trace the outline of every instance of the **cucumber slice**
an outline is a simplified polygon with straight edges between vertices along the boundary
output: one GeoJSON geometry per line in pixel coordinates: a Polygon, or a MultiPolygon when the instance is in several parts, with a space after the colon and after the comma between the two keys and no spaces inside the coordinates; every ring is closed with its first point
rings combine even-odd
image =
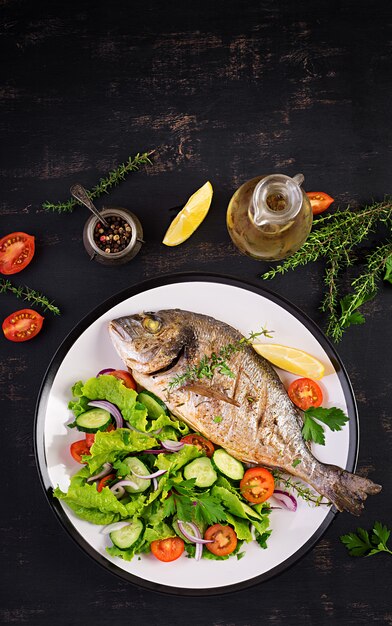
{"type": "Polygon", "coordinates": [[[234,480],[241,480],[244,475],[244,468],[241,462],[240,462],[230,455],[223,449],[219,449],[214,452],[212,459],[215,465],[220,472],[224,475],[234,480]]]}
{"type": "Polygon", "coordinates": [[[195,484],[197,487],[204,488],[211,486],[217,479],[217,475],[211,462],[209,458],[205,457],[201,457],[196,459],[184,467],[184,476],[186,480],[194,478],[196,479],[195,484]]]}
{"type": "Polygon", "coordinates": [[[152,393],[146,390],[144,390],[138,394],[137,400],[141,403],[146,407],[148,412],[148,416],[153,419],[156,419],[162,415],[162,414],[169,415],[168,409],[164,403],[156,396],[152,393]]]}
{"type": "Polygon", "coordinates": [[[114,531],[110,533],[110,537],[114,545],[121,549],[125,549],[129,548],[136,542],[140,535],[143,529],[143,523],[138,518],[137,520],[133,520],[130,524],[118,530],[114,531]]]}
{"type": "Polygon", "coordinates": [[[95,408],[79,415],[76,419],[76,425],[78,430],[83,432],[90,433],[94,433],[105,430],[111,422],[111,417],[109,412],[103,409],[95,408]]]}
{"type": "Polygon", "coordinates": [[[125,490],[130,493],[138,493],[142,492],[146,490],[150,487],[151,483],[151,479],[141,479],[136,477],[132,472],[132,470],[141,475],[148,475],[151,473],[149,469],[138,458],[134,457],[126,457],[123,462],[128,466],[130,471],[128,475],[124,478],[127,480],[131,480],[136,486],[135,488],[130,486],[124,486],[125,490]]]}

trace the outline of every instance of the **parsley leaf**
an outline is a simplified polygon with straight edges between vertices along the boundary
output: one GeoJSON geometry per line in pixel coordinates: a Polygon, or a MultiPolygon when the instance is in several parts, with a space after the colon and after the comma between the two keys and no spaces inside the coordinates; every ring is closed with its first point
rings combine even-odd
{"type": "Polygon", "coordinates": [[[165,504],[171,511],[172,503],[166,504],[168,500],[173,497],[174,504],[177,512],[178,517],[181,521],[188,522],[193,521],[202,525],[206,524],[209,526],[215,523],[226,519],[226,515],[225,511],[217,497],[212,495],[209,491],[203,492],[199,492],[195,490],[195,478],[176,482],[170,479],[166,485],[167,490],[172,488],[174,493],[169,498],[165,500],[165,504]]]}
{"type": "Polygon", "coordinates": [[[165,499],[163,503],[163,508],[164,516],[165,518],[175,514],[176,510],[176,505],[173,494],[171,495],[165,499]]]}
{"type": "Polygon", "coordinates": [[[246,554],[243,550],[242,552],[238,552],[236,556],[237,556],[237,560],[241,560],[245,555],[246,554]]]}
{"type": "Polygon", "coordinates": [[[260,533],[256,531],[255,536],[255,538],[257,542],[262,549],[267,549],[267,540],[271,534],[272,530],[270,530],[260,534],[260,533]]]}
{"type": "Polygon", "coordinates": [[[371,538],[368,532],[361,528],[357,528],[356,533],[352,532],[346,535],[341,536],[340,539],[348,550],[351,556],[370,556],[382,552],[386,552],[392,555],[392,551],[386,545],[390,535],[390,530],[379,522],[375,522],[372,531],[371,538]]]}
{"type": "Polygon", "coordinates": [[[223,419],[222,416],[218,415],[219,416],[215,416],[213,420],[214,423],[221,423],[223,419]]]}
{"type": "Polygon", "coordinates": [[[333,431],[340,431],[344,425],[348,420],[348,418],[341,409],[334,407],[330,408],[316,407],[311,407],[303,413],[304,425],[301,433],[306,441],[312,441],[321,445],[325,445],[325,440],[324,431],[321,425],[316,422],[315,419],[325,424],[333,431]]]}
{"type": "Polygon", "coordinates": [[[292,463],[292,467],[294,468],[298,466],[302,461],[303,460],[296,458],[298,459],[294,459],[294,461],[292,463]]]}

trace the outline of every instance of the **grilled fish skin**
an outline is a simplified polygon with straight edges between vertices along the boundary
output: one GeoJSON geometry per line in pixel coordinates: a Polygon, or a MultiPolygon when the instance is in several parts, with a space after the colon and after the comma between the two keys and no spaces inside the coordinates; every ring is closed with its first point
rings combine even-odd
{"type": "Polygon", "coordinates": [[[339,467],[320,463],[312,454],[302,437],[302,417],[290,399],[280,379],[269,363],[249,346],[233,354],[228,362],[233,378],[215,370],[212,380],[198,380],[196,386],[170,387],[170,383],[176,375],[183,373],[188,366],[198,365],[204,356],[210,357],[213,352],[218,353],[220,349],[243,338],[239,332],[230,326],[211,317],[177,309],[169,309],[151,313],[136,314],[110,321],[109,332],[114,346],[138,384],[163,400],[174,415],[243,462],[278,468],[300,478],[333,503],[338,510],[345,510],[359,516],[367,495],[377,494],[382,488],[369,480],[348,472],[339,467]],[[218,415],[223,419],[218,423],[213,419],[218,415]],[[302,462],[292,467],[296,459],[302,462]]]}

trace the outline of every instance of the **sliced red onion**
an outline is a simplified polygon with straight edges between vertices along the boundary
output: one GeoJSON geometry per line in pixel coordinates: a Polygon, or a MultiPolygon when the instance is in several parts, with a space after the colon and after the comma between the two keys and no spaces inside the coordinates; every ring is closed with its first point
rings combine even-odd
{"type": "Polygon", "coordinates": [[[201,557],[202,557],[203,545],[199,543],[197,543],[195,549],[195,559],[196,561],[200,561],[201,557]]]}
{"type": "Polygon", "coordinates": [[[178,520],[178,526],[182,534],[191,542],[197,544],[202,544],[213,543],[214,541],[213,539],[209,540],[203,539],[201,535],[200,531],[196,524],[192,522],[185,522],[178,520]],[[189,533],[185,527],[185,523],[190,527],[194,534],[189,533]]]}
{"type": "Polygon", "coordinates": [[[156,491],[158,488],[158,482],[156,478],[154,478],[152,479],[153,487],[153,491],[156,491]]]}
{"type": "Polygon", "coordinates": [[[128,422],[125,422],[126,427],[135,432],[145,435],[153,435],[153,436],[157,435],[161,432],[163,428],[161,428],[155,431],[143,431],[136,428],[128,422]]]}
{"type": "Polygon", "coordinates": [[[116,370],[113,368],[105,368],[107,369],[103,369],[96,375],[96,379],[97,378],[102,375],[111,373],[112,372],[116,370]]]}
{"type": "Polygon", "coordinates": [[[291,494],[285,491],[279,489],[275,489],[272,497],[284,506],[284,507],[293,512],[295,512],[297,508],[297,501],[295,497],[291,494]]]}
{"type": "Polygon", "coordinates": [[[140,453],[145,454],[157,454],[166,453],[170,453],[170,451],[169,450],[161,449],[147,449],[149,450],[144,450],[140,453]]]}
{"type": "Polygon", "coordinates": [[[124,487],[128,486],[137,489],[138,485],[134,482],[130,480],[120,480],[120,481],[113,485],[110,489],[114,495],[118,498],[122,497],[125,493],[125,491],[124,487]]]}
{"type": "Polygon", "coordinates": [[[103,464],[103,469],[99,473],[89,477],[86,481],[88,483],[94,482],[95,481],[106,476],[111,472],[113,465],[107,462],[103,464]]]}
{"type": "Polygon", "coordinates": [[[121,428],[123,425],[123,418],[121,413],[117,406],[110,402],[105,400],[96,400],[88,402],[89,406],[100,408],[105,410],[109,412],[115,419],[117,428],[121,428]]]}
{"type": "Polygon", "coordinates": [[[171,440],[165,440],[161,441],[161,443],[164,448],[172,452],[176,452],[180,450],[184,447],[184,443],[171,440]]]}
{"type": "Polygon", "coordinates": [[[119,530],[125,527],[126,526],[130,525],[130,520],[126,521],[121,521],[110,524],[106,526],[101,529],[100,533],[106,535],[117,530],[119,530]]]}
{"type": "Polygon", "coordinates": [[[141,475],[137,474],[134,470],[131,470],[133,475],[138,478],[141,479],[154,479],[160,476],[161,476],[167,472],[167,470],[159,470],[149,475],[141,475]]]}
{"type": "Polygon", "coordinates": [[[124,496],[125,492],[125,491],[124,487],[120,486],[121,487],[116,486],[111,488],[110,489],[117,499],[119,499],[124,496]]]}

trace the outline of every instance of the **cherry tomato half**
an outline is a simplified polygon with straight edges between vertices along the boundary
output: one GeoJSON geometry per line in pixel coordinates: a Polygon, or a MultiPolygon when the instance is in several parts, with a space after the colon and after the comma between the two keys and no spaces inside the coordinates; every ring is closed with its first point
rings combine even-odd
{"type": "MultiPolygon", "coordinates": [[[[89,448],[94,444],[95,438],[95,434],[97,433],[86,433],[85,437],[88,448],[89,448]]],[[[104,432],[109,432],[115,430],[115,426],[113,424],[109,424],[109,425],[104,432]]]]}
{"type": "Polygon", "coordinates": [[[194,434],[190,434],[182,438],[181,441],[182,442],[196,446],[199,450],[205,453],[207,457],[211,458],[215,450],[214,445],[209,441],[202,436],[194,434]]]}
{"type": "Polygon", "coordinates": [[[323,212],[335,201],[332,197],[327,194],[323,192],[307,192],[307,196],[308,196],[312,207],[313,215],[315,215],[323,212]]]}
{"type": "Polygon", "coordinates": [[[70,452],[75,461],[79,463],[83,464],[82,457],[84,455],[90,455],[90,451],[86,441],[85,439],[74,442],[74,443],[71,444],[70,448],[70,452]]]}
{"type": "Polygon", "coordinates": [[[21,342],[29,340],[35,337],[41,330],[44,318],[34,310],[30,309],[23,309],[15,312],[8,316],[3,322],[2,329],[6,338],[11,341],[16,342],[21,342]]]}
{"type": "Polygon", "coordinates": [[[35,237],[22,232],[15,232],[3,237],[0,241],[0,273],[7,275],[15,274],[23,270],[31,261],[34,255],[35,249],[35,237]]]}
{"type": "Polygon", "coordinates": [[[177,559],[181,556],[184,551],[185,546],[184,542],[181,538],[177,537],[174,537],[165,539],[153,541],[150,545],[151,551],[156,558],[161,561],[165,562],[169,562],[173,561],[177,559]]]}
{"type": "Polygon", "coordinates": [[[246,471],[243,478],[240,483],[240,487],[241,495],[250,502],[257,504],[265,501],[274,493],[274,478],[270,471],[261,467],[254,467],[246,471]]]}
{"type": "Polygon", "coordinates": [[[97,492],[101,492],[106,485],[107,487],[107,484],[115,478],[116,478],[116,474],[113,473],[106,476],[99,480],[97,487],[97,492]]]}
{"type": "Polygon", "coordinates": [[[321,389],[316,382],[308,378],[300,378],[291,383],[288,389],[288,394],[292,402],[299,408],[304,411],[312,407],[317,407],[321,406],[323,399],[323,394],[321,389]]]}
{"type": "Polygon", "coordinates": [[[127,371],[121,370],[113,370],[115,371],[109,373],[109,375],[111,375],[122,381],[126,387],[132,389],[136,390],[136,384],[132,376],[127,371]]]}
{"type": "Polygon", "coordinates": [[[204,539],[213,540],[213,543],[208,543],[204,545],[212,554],[219,556],[223,556],[231,554],[237,546],[237,536],[234,530],[229,526],[223,526],[219,524],[216,524],[206,529],[204,536],[204,539]]]}

